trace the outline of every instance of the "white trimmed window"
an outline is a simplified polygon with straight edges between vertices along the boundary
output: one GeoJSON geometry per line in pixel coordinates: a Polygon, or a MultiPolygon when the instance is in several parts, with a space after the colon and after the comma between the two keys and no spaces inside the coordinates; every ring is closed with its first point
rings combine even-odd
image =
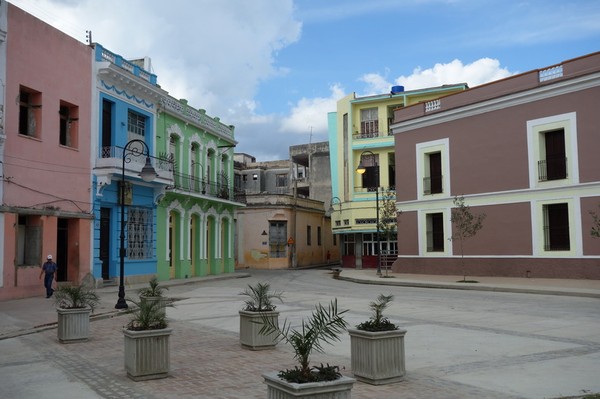
{"type": "Polygon", "coordinates": [[[581,251],[577,246],[578,239],[577,234],[577,220],[576,216],[580,211],[578,203],[571,198],[543,201],[535,202],[533,213],[534,238],[533,238],[535,255],[557,256],[557,254],[564,255],[574,255],[581,251]]]}
{"type": "Polygon", "coordinates": [[[559,115],[527,121],[529,168],[530,187],[544,187],[577,184],[579,180],[577,153],[576,112],[559,115]]]}
{"type": "Polygon", "coordinates": [[[441,212],[434,213],[426,213],[426,236],[427,252],[439,252],[443,253],[445,248],[444,225],[444,214],[441,212]]]}
{"type": "Polygon", "coordinates": [[[441,195],[448,197],[450,192],[449,159],[449,139],[443,139],[434,141],[416,144],[417,176],[417,183],[418,199],[427,199],[434,195],[441,195]]]}
{"type": "Polygon", "coordinates": [[[450,210],[441,208],[432,208],[419,211],[418,224],[419,252],[421,256],[430,256],[434,257],[445,256],[450,256],[452,253],[452,245],[449,244],[448,239],[451,235],[450,210]]]}

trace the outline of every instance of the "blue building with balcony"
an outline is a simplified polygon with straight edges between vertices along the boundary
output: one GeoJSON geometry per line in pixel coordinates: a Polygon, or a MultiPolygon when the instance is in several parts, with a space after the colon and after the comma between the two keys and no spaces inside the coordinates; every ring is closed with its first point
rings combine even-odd
{"type": "Polygon", "coordinates": [[[157,204],[168,186],[173,184],[171,164],[166,157],[156,153],[155,131],[158,103],[167,93],[158,86],[156,76],[149,71],[150,59],[128,60],[94,43],[93,81],[95,85],[92,97],[92,108],[96,115],[92,133],[93,175],[92,198],[94,214],[93,243],[93,277],[103,284],[117,283],[122,272],[125,284],[144,282],[157,272],[156,237],[156,212],[157,204]],[[141,176],[144,166],[152,166],[152,176],[141,176]],[[124,258],[124,272],[120,270],[120,262],[124,258]]]}

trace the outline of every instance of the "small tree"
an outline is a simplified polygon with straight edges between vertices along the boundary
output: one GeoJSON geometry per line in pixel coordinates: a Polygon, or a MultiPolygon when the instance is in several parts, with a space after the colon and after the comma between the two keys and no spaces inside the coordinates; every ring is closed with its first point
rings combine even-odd
{"type": "MultiPolygon", "coordinates": [[[[394,190],[388,189],[381,193],[380,206],[379,223],[377,227],[381,238],[382,239],[389,243],[393,237],[397,237],[397,218],[402,212],[398,211],[396,205],[396,195],[394,190]]],[[[386,276],[387,274],[387,267],[386,269],[386,276]]],[[[377,249],[381,251],[381,248],[377,249]]]]}
{"type": "Polygon", "coordinates": [[[483,227],[483,220],[487,217],[485,213],[474,215],[471,211],[469,206],[465,204],[464,197],[462,196],[457,196],[453,199],[454,207],[451,213],[451,221],[454,226],[453,235],[448,239],[452,241],[457,240],[459,241],[461,256],[461,266],[463,269],[463,281],[466,281],[466,272],[464,268],[464,241],[469,238],[475,236],[478,231],[483,227]]]}
{"type": "Polygon", "coordinates": [[[394,191],[388,189],[381,192],[380,205],[379,204],[380,212],[378,229],[381,237],[389,241],[389,239],[397,234],[397,217],[399,213],[396,207],[396,196],[394,191]]]}
{"type": "MultiPolygon", "coordinates": [[[[592,211],[589,212],[593,219],[593,224],[590,233],[592,237],[596,238],[600,238],[600,217],[596,212],[592,211]]],[[[599,207],[600,209],[600,204],[599,207]]]]}

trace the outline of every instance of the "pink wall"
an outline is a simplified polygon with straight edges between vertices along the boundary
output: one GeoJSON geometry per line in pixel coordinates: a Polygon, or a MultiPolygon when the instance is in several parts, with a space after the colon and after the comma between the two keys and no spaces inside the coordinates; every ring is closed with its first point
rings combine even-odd
{"type": "Polygon", "coordinates": [[[15,184],[5,185],[4,204],[9,205],[32,207],[44,202],[66,211],[91,212],[90,195],[91,182],[90,149],[91,106],[91,66],[92,52],[91,48],[66,35],[19,9],[9,3],[8,22],[6,99],[16,99],[19,95],[19,86],[23,85],[42,93],[41,126],[39,139],[18,135],[18,122],[19,110],[15,101],[6,101],[6,139],[4,172],[15,184]],[[78,145],[76,149],[59,146],[59,108],[61,99],[79,107],[78,134],[78,145]],[[66,201],[54,202],[58,198],[65,198],[77,202],[66,201]]]}
{"type": "Polygon", "coordinates": [[[40,267],[47,254],[57,254],[57,218],[68,218],[68,234],[66,254],[68,260],[67,281],[78,282],[90,271],[91,261],[90,237],[91,231],[91,165],[90,154],[92,49],[21,10],[12,4],[8,4],[6,99],[6,105],[4,174],[10,181],[4,184],[4,205],[10,209],[5,213],[3,268],[4,285],[0,290],[0,299],[44,295],[43,283],[39,279],[40,267]],[[16,265],[17,253],[17,214],[33,214],[42,227],[41,256],[37,265],[16,265]],[[37,111],[37,136],[31,137],[19,134],[19,106],[15,100],[19,98],[21,85],[42,94],[35,105],[42,105],[37,111]],[[76,136],[69,147],[60,145],[60,120],[59,111],[62,101],[77,107],[76,136]]]}
{"type": "MultiPolygon", "coordinates": [[[[525,256],[533,254],[532,243],[531,214],[531,207],[529,203],[516,203],[490,206],[470,207],[471,212],[475,215],[485,213],[486,217],[483,222],[482,229],[478,231],[476,235],[464,241],[464,255],[468,256],[485,255],[504,256],[508,255],[515,256],[525,256]]],[[[460,256],[460,243],[456,240],[452,242],[454,255],[460,256]]]]}

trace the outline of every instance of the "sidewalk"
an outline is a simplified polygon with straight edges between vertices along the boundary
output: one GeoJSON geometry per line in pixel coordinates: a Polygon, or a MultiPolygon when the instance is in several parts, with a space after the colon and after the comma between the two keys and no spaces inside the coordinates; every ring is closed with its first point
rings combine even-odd
{"type": "MultiPolygon", "coordinates": [[[[44,286],[40,286],[40,296],[6,301],[0,301],[0,340],[34,333],[50,329],[56,328],[57,320],[54,298],[45,299],[44,286]]],[[[100,298],[100,302],[90,317],[94,320],[110,317],[121,312],[114,308],[118,298],[118,286],[110,286],[95,290],[100,298]]],[[[204,283],[226,279],[245,278],[251,275],[246,272],[236,272],[228,274],[164,281],[160,284],[166,287],[204,283]]],[[[125,285],[126,297],[136,297],[137,290],[148,285],[146,284],[125,285]]]]}
{"type": "Polygon", "coordinates": [[[342,269],[338,279],[359,283],[442,289],[471,290],[553,295],[600,298],[600,280],[541,279],[537,278],[482,277],[467,277],[467,282],[462,282],[464,276],[405,274],[382,271],[381,277],[376,274],[376,269],[342,269]]]}
{"type": "MultiPolygon", "coordinates": [[[[355,283],[366,284],[391,285],[422,288],[489,291],[582,297],[600,298],[600,280],[577,280],[489,277],[469,277],[467,281],[478,281],[463,283],[463,276],[435,275],[402,274],[382,271],[382,278],[377,275],[375,269],[345,269],[339,274],[339,279],[355,283]]],[[[33,333],[56,327],[55,303],[51,298],[40,303],[40,298],[43,294],[43,286],[40,290],[40,297],[27,298],[0,302],[0,340],[33,333]]],[[[96,290],[101,300],[92,317],[94,319],[109,317],[120,312],[114,308],[117,298],[118,286],[112,286],[96,290]]],[[[244,272],[234,272],[236,273],[160,282],[166,287],[201,283],[225,279],[250,277],[250,273],[244,272]]],[[[147,284],[126,285],[126,295],[130,295],[147,284]]]]}

